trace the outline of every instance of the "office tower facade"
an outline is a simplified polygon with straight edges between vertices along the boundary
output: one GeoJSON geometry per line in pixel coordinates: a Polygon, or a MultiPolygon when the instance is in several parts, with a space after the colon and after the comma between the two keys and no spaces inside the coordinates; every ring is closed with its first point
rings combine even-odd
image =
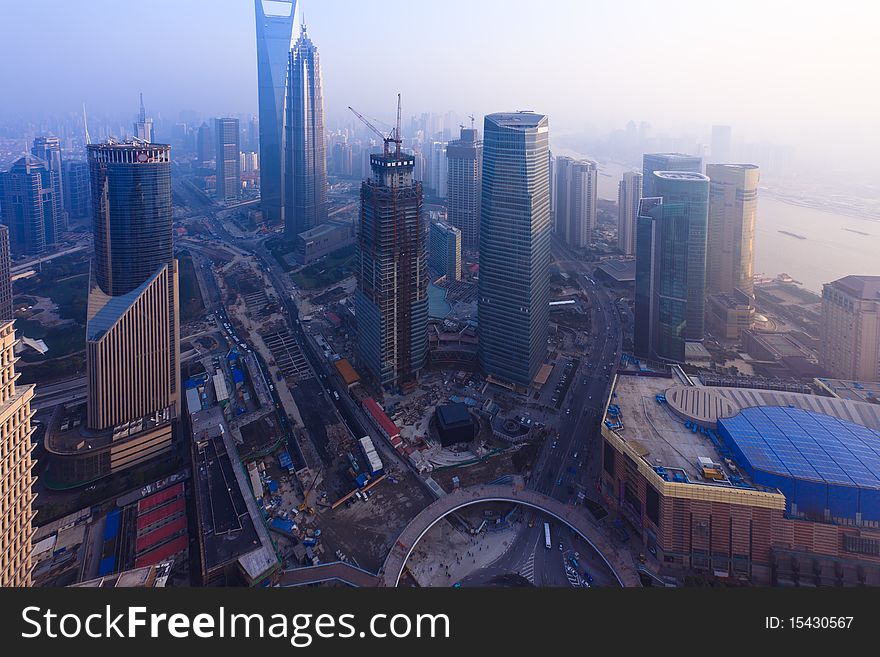
{"type": "Polygon", "coordinates": [[[46,162],[49,169],[54,175],[53,183],[55,188],[55,197],[58,230],[66,230],[68,226],[67,212],[64,202],[64,166],[61,150],[60,138],[52,136],[41,136],[34,139],[31,152],[34,156],[46,162]]]}
{"type": "Polygon", "coordinates": [[[0,323],[14,319],[13,293],[11,275],[11,261],[10,240],[8,227],[4,225],[0,225],[0,323]]]}
{"type": "Polygon", "coordinates": [[[215,165],[216,175],[216,196],[220,201],[227,202],[235,200],[240,196],[241,184],[240,161],[240,143],[239,122],[238,118],[216,118],[214,130],[216,145],[215,165]]]}
{"type": "Polygon", "coordinates": [[[624,255],[631,256],[635,253],[635,233],[640,201],[642,196],[643,176],[638,172],[625,172],[618,186],[618,208],[617,241],[618,248],[624,255]]]}
{"type": "Polygon", "coordinates": [[[433,195],[439,198],[446,198],[448,191],[448,170],[447,143],[440,141],[432,141],[427,144],[426,149],[426,154],[427,174],[424,181],[426,187],[433,195]]]}
{"type": "Polygon", "coordinates": [[[738,289],[753,297],[753,275],[754,249],[758,188],[760,172],[756,165],[746,164],[707,164],[706,173],[710,180],[707,258],[707,290],[708,294],[731,293],[738,289]]]}
{"type": "Polygon", "coordinates": [[[830,377],[857,381],[874,382],[880,381],[880,276],[848,276],[823,285],[821,320],[821,365],[830,377]]]}
{"type": "Polygon", "coordinates": [[[3,484],[0,488],[0,544],[3,548],[0,564],[0,587],[25,587],[31,585],[33,524],[34,512],[32,507],[33,499],[32,485],[31,402],[34,392],[34,385],[16,385],[17,376],[14,365],[17,359],[14,350],[16,342],[13,321],[2,321],[0,325],[0,417],[0,451],[3,457],[3,484]]]}
{"type": "Polygon", "coordinates": [[[285,156],[284,179],[285,232],[290,239],[325,222],[327,218],[327,166],[324,124],[323,86],[319,55],[303,24],[301,33],[290,53],[285,121],[285,156]]]}
{"type": "Polygon", "coordinates": [[[493,113],[485,117],[480,236],[480,268],[478,310],[480,363],[485,372],[498,380],[525,387],[530,385],[546,355],[549,314],[549,278],[551,223],[548,159],[549,155],[549,124],[546,116],[530,112],[493,113]]]}
{"type": "Polygon", "coordinates": [[[702,173],[702,161],[701,157],[678,153],[655,153],[643,155],[643,187],[642,198],[649,198],[658,196],[654,188],[656,181],[652,174],[656,171],[680,171],[702,173]]]}
{"type": "Polygon", "coordinates": [[[211,133],[211,127],[204,121],[197,131],[196,144],[196,152],[197,158],[201,164],[210,161],[213,157],[215,152],[215,148],[211,133]]]}
{"type": "Polygon", "coordinates": [[[141,92],[140,97],[140,101],[138,119],[134,124],[134,137],[144,142],[149,143],[153,141],[153,123],[152,118],[147,118],[143,100],[143,95],[141,92]]]}
{"type": "Polygon", "coordinates": [[[732,131],[730,126],[726,125],[713,125],[711,130],[710,163],[729,163],[731,160],[731,147],[732,131]]]}
{"type": "Polygon", "coordinates": [[[423,221],[423,199],[422,184],[413,178],[414,158],[410,154],[389,152],[370,155],[372,176],[361,185],[361,205],[355,302],[358,334],[358,353],[360,361],[380,384],[387,387],[405,386],[416,380],[427,359],[428,276],[427,269],[426,231],[423,221]]]}
{"type": "Polygon", "coordinates": [[[173,255],[170,147],[132,141],[107,143],[88,146],[94,216],[94,260],[92,264],[87,316],[87,426],[94,431],[111,430],[156,414],[166,419],[175,417],[179,404],[178,267],[173,255]]]}
{"type": "Polygon", "coordinates": [[[461,232],[463,249],[476,250],[479,245],[479,229],[483,147],[476,130],[462,128],[459,139],[450,142],[447,146],[447,202],[449,222],[461,232]]]}
{"type": "Polygon", "coordinates": [[[461,279],[461,257],[462,235],[458,228],[436,220],[430,224],[429,245],[429,266],[441,276],[445,276],[450,281],[461,279]]]}
{"type": "Polygon", "coordinates": [[[284,218],[283,177],[283,130],[289,54],[293,44],[293,31],[296,18],[296,0],[275,0],[271,2],[255,0],[256,39],[258,87],[258,111],[261,171],[260,176],[261,202],[264,220],[273,223],[282,222],[284,218]]]}
{"type": "Polygon", "coordinates": [[[49,168],[46,162],[31,155],[26,155],[16,161],[8,171],[0,175],[0,208],[2,215],[3,224],[9,227],[12,253],[16,255],[39,255],[55,245],[60,228],[59,203],[56,197],[57,189],[57,173],[49,168]]]}
{"type": "Polygon", "coordinates": [[[597,220],[597,197],[598,169],[596,163],[588,160],[575,160],[569,157],[556,157],[557,170],[554,177],[556,188],[556,233],[569,245],[576,248],[584,248],[590,244],[597,220]]]}
{"type": "Polygon", "coordinates": [[[80,219],[89,217],[91,212],[89,178],[89,166],[86,160],[71,160],[64,162],[64,174],[65,181],[64,190],[65,198],[64,205],[71,219],[80,219]]]}
{"type": "Polygon", "coordinates": [[[681,171],[654,171],[652,187],[657,197],[646,197],[641,201],[637,228],[636,271],[635,344],[637,356],[678,363],[685,362],[686,343],[704,340],[706,284],[706,257],[709,179],[700,173],[681,171]]]}

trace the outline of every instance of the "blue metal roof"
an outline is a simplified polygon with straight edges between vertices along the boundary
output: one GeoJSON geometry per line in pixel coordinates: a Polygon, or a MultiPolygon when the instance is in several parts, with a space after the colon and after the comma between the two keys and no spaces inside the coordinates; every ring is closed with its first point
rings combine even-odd
{"type": "Polygon", "coordinates": [[[795,479],[822,482],[832,485],[874,489],[880,489],[880,432],[823,414],[789,407],[754,407],[743,409],[735,417],[719,420],[719,426],[734,443],[749,469],[795,479]]]}

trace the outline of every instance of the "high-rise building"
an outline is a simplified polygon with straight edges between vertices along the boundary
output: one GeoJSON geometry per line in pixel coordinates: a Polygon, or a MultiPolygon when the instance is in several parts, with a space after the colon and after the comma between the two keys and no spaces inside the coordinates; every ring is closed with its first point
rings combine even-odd
{"type": "Polygon", "coordinates": [[[88,218],[91,212],[88,162],[84,160],[69,160],[64,162],[64,190],[65,198],[64,205],[67,210],[69,217],[76,219],[88,218]]]}
{"type": "Polygon", "coordinates": [[[11,273],[11,257],[9,231],[7,226],[0,224],[0,323],[14,319],[13,295],[11,273]]]}
{"type": "Polygon", "coordinates": [[[94,213],[94,256],[88,302],[86,363],[88,386],[87,423],[89,430],[101,431],[141,422],[143,417],[159,415],[169,419],[175,416],[179,403],[179,370],[178,279],[177,260],[173,257],[170,147],[166,145],[111,141],[107,143],[88,146],[94,213]]]}
{"type": "Polygon", "coordinates": [[[430,224],[429,247],[429,266],[441,276],[445,276],[449,280],[461,280],[461,250],[462,238],[461,231],[455,227],[439,221],[435,221],[430,224]]]}
{"type": "Polygon", "coordinates": [[[448,217],[450,223],[461,231],[463,248],[475,251],[479,245],[480,204],[483,148],[476,129],[461,128],[460,139],[449,142],[446,149],[448,171],[447,175],[448,217]]]}
{"type": "Polygon", "coordinates": [[[290,239],[327,221],[327,166],[324,124],[323,86],[319,55],[303,24],[301,33],[290,53],[286,112],[285,117],[285,156],[284,179],[285,231],[290,239]]]}
{"type": "Polygon", "coordinates": [[[255,0],[256,40],[258,87],[258,114],[259,128],[261,205],[264,219],[271,223],[278,223],[284,220],[283,175],[283,127],[289,56],[293,43],[293,33],[296,17],[297,0],[255,0]]]}
{"type": "Polygon", "coordinates": [[[413,178],[414,158],[410,153],[390,152],[386,149],[384,153],[370,155],[372,176],[361,185],[361,206],[355,302],[358,336],[358,352],[360,361],[381,385],[395,387],[409,384],[417,378],[426,361],[428,342],[427,332],[428,298],[426,232],[423,220],[423,199],[422,184],[413,178]]]}
{"type": "Polygon", "coordinates": [[[480,268],[478,310],[480,363],[486,373],[501,381],[526,387],[530,385],[546,356],[549,315],[549,274],[551,229],[549,171],[549,128],[547,116],[532,112],[494,113],[485,117],[480,234],[480,268]]]}
{"type": "Polygon", "coordinates": [[[135,138],[148,143],[153,141],[153,119],[148,117],[147,118],[143,100],[143,95],[141,92],[138,119],[134,124],[134,136],[135,138]]]}
{"type": "Polygon", "coordinates": [[[642,198],[649,198],[658,196],[654,187],[656,180],[652,175],[655,171],[682,171],[702,173],[702,161],[701,157],[678,153],[655,153],[643,155],[643,187],[642,198]]]}
{"type": "Polygon", "coordinates": [[[554,177],[556,188],[556,233],[568,244],[576,248],[584,248],[590,244],[597,220],[597,197],[598,169],[596,163],[588,160],[575,160],[569,157],[560,156],[556,158],[557,170],[554,177]]]}
{"type": "Polygon", "coordinates": [[[214,156],[215,148],[211,133],[211,127],[204,121],[197,131],[196,144],[196,153],[198,161],[202,164],[211,160],[214,156]]]}
{"type": "Polygon", "coordinates": [[[240,161],[240,145],[239,122],[238,118],[215,118],[216,162],[216,197],[221,201],[228,202],[236,199],[240,196],[241,188],[240,161]]]}
{"type": "Polygon", "coordinates": [[[821,341],[821,365],[830,377],[857,381],[874,382],[880,381],[880,276],[859,276],[851,275],[824,285],[822,297],[821,341]]]}
{"type": "Polygon", "coordinates": [[[55,174],[53,182],[55,189],[55,199],[59,230],[66,230],[68,226],[67,213],[64,203],[64,171],[60,139],[53,136],[43,136],[34,138],[31,153],[46,163],[50,171],[55,174]]]}
{"type": "Polygon", "coordinates": [[[427,154],[426,152],[428,172],[425,178],[425,185],[434,196],[441,198],[446,198],[448,189],[448,178],[447,143],[440,141],[433,141],[426,145],[427,154]]]}
{"type": "Polygon", "coordinates": [[[33,508],[32,475],[31,412],[30,405],[34,392],[34,385],[16,385],[17,376],[14,365],[17,359],[14,350],[16,342],[13,321],[2,321],[0,325],[0,417],[4,418],[0,425],[0,452],[3,456],[3,484],[0,488],[0,545],[2,549],[2,559],[0,563],[0,587],[25,587],[31,585],[33,524],[34,513],[33,508]]]}
{"type": "Polygon", "coordinates": [[[713,125],[711,132],[710,159],[711,163],[726,163],[730,162],[731,156],[731,127],[727,125],[713,125]]]}
{"type": "Polygon", "coordinates": [[[56,198],[57,188],[57,172],[50,170],[46,162],[31,155],[25,155],[15,162],[7,172],[0,174],[0,211],[2,211],[2,223],[9,227],[12,253],[18,255],[40,255],[56,243],[60,227],[59,209],[60,205],[56,198]]]}
{"type": "Polygon", "coordinates": [[[700,173],[681,171],[654,171],[651,187],[656,196],[642,198],[637,227],[636,268],[635,346],[637,356],[673,362],[685,362],[686,343],[704,340],[706,287],[705,282],[709,179],[700,173]]]}
{"type": "Polygon", "coordinates": [[[706,175],[710,178],[707,259],[707,290],[708,294],[731,293],[736,289],[740,289],[749,296],[753,296],[753,266],[758,187],[760,176],[759,167],[749,164],[707,164],[706,175]]]}
{"type": "Polygon", "coordinates": [[[618,186],[618,208],[617,241],[618,249],[625,255],[630,256],[635,253],[635,234],[639,205],[642,195],[643,176],[638,172],[625,172],[618,186]]]}

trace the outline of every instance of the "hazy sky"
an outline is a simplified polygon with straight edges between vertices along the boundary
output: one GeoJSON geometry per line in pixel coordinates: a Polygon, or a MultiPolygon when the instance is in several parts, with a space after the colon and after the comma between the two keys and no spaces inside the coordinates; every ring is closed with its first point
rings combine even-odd
{"type": "MultiPolygon", "coordinates": [[[[772,0],[301,0],[311,37],[319,49],[324,73],[326,110],[331,124],[343,117],[349,104],[369,115],[392,119],[396,92],[403,92],[404,117],[427,110],[482,114],[496,110],[533,109],[550,114],[551,130],[570,132],[591,125],[601,129],[621,126],[630,119],[648,121],[661,128],[726,123],[734,125],[735,135],[795,144],[800,149],[866,165],[874,161],[871,151],[880,148],[878,75],[880,4],[862,0],[828,2],[772,0]]],[[[41,0],[37,2],[4,2],[0,24],[0,114],[76,112],[84,100],[95,115],[136,111],[138,89],[143,89],[150,112],[176,118],[179,109],[193,109],[209,114],[252,112],[256,107],[256,76],[253,1],[247,0],[41,0]]]]}

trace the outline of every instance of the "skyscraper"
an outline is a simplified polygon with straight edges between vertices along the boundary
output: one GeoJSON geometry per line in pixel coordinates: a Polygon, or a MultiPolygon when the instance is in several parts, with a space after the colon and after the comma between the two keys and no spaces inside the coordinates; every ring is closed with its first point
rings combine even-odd
{"type": "Polygon", "coordinates": [[[450,281],[461,279],[461,231],[454,227],[439,221],[431,222],[429,237],[429,266],[441,276],[445,276],[450,281]]]}
{"type": "Polygon", "coordinates": [[[211,127],[204,121],[197,131],[196,144],[196,150],[197,158],[202,164],[212,159],[215,149],[211,134],[211,127]]]}
{"type": "Polygon", "coordinates": [[[68,225],[66,208],[64,204],[64,181],[63,162],[59,138],[52,136],[43,136],[34,138],[31,153],[46,163],[50,171],[55,174],[53,182],[55,190],[55,197],[58,231],[66,230],[68,225]]]}
{"type": "Polygon", "coordinates": [[[301,33],[289,55],[287,102],[285,117],[285,156],[284,179],[285,231],[290,239],[299,234],[327,221],[327,166],[324,133],[324,120],[323,87],[319,56],[303,25],[301,33]]]}
{"type": "Polygon", "coordinates": [[[0,225],[0,323],[14,319],[13,293],[11,275],[11,259],[9,229],[4,225],[0,225]]]}
{"type": "Polygon", "coordinates": [[[731,127],[727,125],[713,125],[711,133],[710,160],[713,163],[726,163],[730,162],[731,156],[731,127]]]}
{"type": "Polygon", "coordinates": [[[34,393],[34,385],[16,385],[17,376],[14,365],[17,359],[14,350],[16,342],[13,321],[2,321],[0,325],[0,417],[4,418],[0,425],[0,452],[3,456],[3,484],[0,488],[0,544],[3,548],[0,564],[0,587],[23,587],[31,585],[33,520],[35,514],[33,510],[32,473],[31,415],[30,402],[34,393]]]}
{"type": "Polygon", "coordinates": [[[427,270],[426,230],[423,221],[423,199],[422,184],[413,178],[414,159],[411,154],[387,151],[387,142],[384,154],[370,154],[372,176],[361,185],[361,206],[355,302],[358,336],[358,353],[361,362],[383,386],[401,386],[415,381],[427,358],[428,277],[427,270]]]}
{"type": "Polygon", "coordinates": [[[494,113],[485,117],[480,236],[480,268],[478,310],[480,363],[486,373],[500,380],[522,386],[529,386],[546,356],[549,309],[549,273],[551,228],[549,174],[549,129],[547,116],[532,112],[494,113]]]}
{"type": "Polygon", "coordinates": [[[557,171],[555,175],[556,193],[556,232],[566,243],[576,248],[584,248],[590,244],[597,220],[597,195],[598,171],[596,163],[588,160],[575,160],[569,157],[560,156],[556,158],[557,171]]]}
{"type": "Polygon", "coordinates": [[[449,142],[446,153],[448,170],[447,178],[448,192],[448,218],[450,223],[461,231],[463,248],[475,251],[479,245],[479,228],[483,146],[479,138],[477,130],[461,128],[460,139],[449,142]]]}
{"type": "Polygon", "coordinates": [[[141,93],[138,119],[134,124],[134,137],[140,140],[148,143],[153,141],[153,122],[151,118],[147,118],[143,100],[143,94],[141,93]]]}
{"type": "Polygon", "coordinates": [[[710,178],[707,259],[707,294],[732,293],[736,288],[753,297],[753,266],[758,187],[760,176],[759,167],[749,164],[707,164],[706,175],[710,178]]]}
{"type": "Polygon", "coordinates": [[[112,141],[88,146],[94,214],[94,252],[87,312],[87,350],[86,363],[88,386],[87,423],[90,430],[107,430],[157,413],[174,417],[179,401],[178,270],[173,254],[170,148],[166,145],[112,141]]]}
{"type": "Polygon", "coordinates": [[[654,187],[656,180],[652,175],[655,171],[686,171],[702,173],[702,161],[700,157],[678,153],[656,153],[643,155],[643,189],[642,198],[658,197],[654,187]]]}
{"type": "Polygon", "coordinates": [[[617,226],[618,234],[617,239],[618,249],[625,255],[630,256],[635,253],[635,234],[639,205],[642,195],[643,175],[638,172],[626,172],[619,183],[618,196],[618,222],[617,226]]]}
{"type": "Polygon", "coordinates": [[[705,282],[709,179],[700,173],[681,171],[654,171],[652,188],[657,196],[641,199],[637,231],[635,342],[637,355],[658,360],[684,363],[686,342],[703,341],[705,316],[705,282]]]}
{"type": "Polygon", "coordinates": [[[0,208],[2,215],[3,224],[9,227],[12,252],[17,255],[40,255],[55,244],[60,227],[60,219],[58,213],[60,205],[56,200],[57,184],[57,173],[49,168],[44,161],[31,155],[26,155],[15,162],[7,172],[0,174],[0,208]]]}
{"type": "Polygon", "coordinates": [[[858,381],[875,382],[880,381],[880,276],[848,276],[823,285],[821,329],[821,365],[831,377],[858,381]]]}
{"type": "Polygon", "coordinates": [[[259,120],[261,204],[265,220],[274,223],[283,221],[284,204],[283,191],[283,127],[289,56],[292,45],[293,30],[296,18],[296,0],[255,0],[256,39],[258,86],[258,106],[259,120]]]}
{"type": "Polygon", "coordinates": [[[81,219],[90,216],[91,208],[90,203],[89,170],[88,162],[84,160],[69,160],[64,162],[64,177],[65,181],[64,188],[65,199],[64,204],[69,216],[76,219],[81,219]]]}
{"type": "Polygon", "coordinates": [[[216,143],[216,196],[220,201],[229,202],[239,197],[241,189],[240,160],[240,143],[239,122],[238,118],[216,118],[214,131],[216,143]]]}

